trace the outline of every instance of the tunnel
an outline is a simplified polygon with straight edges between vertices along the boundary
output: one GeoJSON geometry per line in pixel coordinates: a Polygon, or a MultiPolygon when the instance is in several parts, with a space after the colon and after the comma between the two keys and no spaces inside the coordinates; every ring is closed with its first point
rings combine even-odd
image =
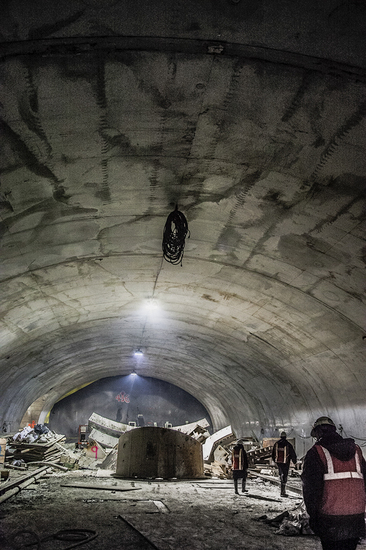
{"type": "Polygon", "coordinates": [[[278,11],[262,2],[202,2],[198,10],[192,2],[174,12],[163,2],[128,2],[128,16],[121,16],[126,2],[104,2],[98,14],[92,1],[75,3],[63,1],[57,13],[44,2],[34,12],[27,2],[9,2],[2,24],[1,161],[2,258],[1,383],[0,426],[9,431],[17,430],[27,409],[41,397],[45,416],[59,398],[81,385],[107,376],[129,373],[138,347],[145,353],[137,368],[140,374],[173,383],[200,400],[210,413],[215,431],[231,423],[238,436],[252,430],[259,436],[285,427],[298,439],[307,435],[314,418],[327,413],[350,434],[364,439],[365,327],[364,217],[365,213],[365,59],[359,41],[362,31],[361,4],[352,2],[344,19],[345,3],[328,12],[311,1],[300,8],[278,1],[278,11]],[[172,265],[162,257],[162,238],[166,218],[177,207],[185,215],[189,229],[181,265],[172,265]]]}
{"type": "Polygon", "coordinates": [[[1,104],[0,134],[1,284],[0,435],[17,432],[29,419],[46,424],[52,409],[66,397],[97,381],[132,373],[175,386],[200,403],[209,417],[212,434],[230,425],[236,437],[274,438],[284,429],[302,457],[313,444],[309,431],[317,416],[331,416],[339,431],[362,445],[366,439],[365,418],[366,373],[365,368],[365,168],[366,95],[365,6],[362,2],[266,0],[212,0],[168,2],[164,0],[62,0],[58,2],[11,0],[5,2],[0,23],[1,104]],[[187,223],[176,261],[164,253],[164,230],[170,213],[181,213],[172,231],[187,223]]]}

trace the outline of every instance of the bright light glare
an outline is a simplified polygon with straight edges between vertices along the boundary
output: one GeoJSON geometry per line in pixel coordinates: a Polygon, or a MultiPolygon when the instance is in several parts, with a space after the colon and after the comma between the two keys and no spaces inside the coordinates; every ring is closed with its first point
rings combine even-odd
{"type": "Polygon", "coordinates": [[[150,298],[152,299],[148,299],[145,306],[148,311],[153,311],[159,309],[159,305],[157,300],[150,298]]]}
{"type": "Polygon", "coordinates": [[[143,352],[139,349],[135,351],[134,354],[135,357],[141,357],[143,356],[143,352]]]}
{"type": "Polygon", "coordinates": [[[131,376],[137,376],[137,373],[135,372],[131,372],[131,376]]]}

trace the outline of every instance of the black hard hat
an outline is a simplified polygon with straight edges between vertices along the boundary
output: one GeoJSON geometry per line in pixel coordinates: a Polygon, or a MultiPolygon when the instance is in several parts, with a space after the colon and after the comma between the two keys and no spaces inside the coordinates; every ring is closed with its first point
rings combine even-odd
{"type": "Polygon", "coordinates": [[[280,434],[281,439],[282,438],[286,438],[287,436],[286,432],[282,431],[280,434]]]}
{"type": "Polygon", "coordinates": [[[336,429],[336,427],[334,423],[329,417],[323,416],[321,417],[319,417],[314,423],[312,427],[311,434],[312,437],[315,437],[315,431],[317,427],[325,425],[331,426],[336,429]]]}

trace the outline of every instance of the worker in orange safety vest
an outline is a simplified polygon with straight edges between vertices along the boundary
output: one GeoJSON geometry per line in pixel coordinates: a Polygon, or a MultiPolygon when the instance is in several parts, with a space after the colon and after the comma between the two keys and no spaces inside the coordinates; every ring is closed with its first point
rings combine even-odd
{"type": "Polygon", "coordinates": [[[280,435],[281,439],[275,442],[272,451],[272,459],[276,464],[278,468],[280,478],[281,486],[281,496],[285,497],[289,496],[286,493],[286,486],[290,464],[290,460],[296,465],[297,457],[295,451],[291,443],[287,439],[287,433],[282,431],[280,435]]]}
{"type": "Polygon", "coordinates": [[[247,454],[244,448],[242,439],[238,439],[236,443],[232,450],[232,458],[231,456],[232,464],[232,470],[234,485],[235,494],[239,494],[238,489],[238,479],[242,478],[242,492],[247,492],[246,487],[246,483],[248,468],[248,461],[247,454]]]}
{"type": "Polygon", "coordinates": [[[314,533],[320,537],[323,550],[355,550],[360,539],[365,536],[366,476],[366,463],[361,450],[352,438],[343,438],[337,432],[334,422],[328,417],[323,416],[317,419],[312,428],[311,436],[315,438],[316,442],[306,455],[304,460],[302,477],[304,502],[309,516],[309,523],[314,533]]]}

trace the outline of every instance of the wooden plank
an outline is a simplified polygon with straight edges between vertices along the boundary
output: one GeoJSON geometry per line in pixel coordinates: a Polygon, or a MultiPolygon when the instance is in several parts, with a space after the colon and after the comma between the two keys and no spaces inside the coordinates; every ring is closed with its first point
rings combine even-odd
{"type": "Polygon", "coordinates": [[[139,490],[142,488],[131,487],[133,488],[123,488],[115,486],[98,485],[94,485],[81,483],[65,483],[60,485],[63,487],[75,488],[88,489],[104,490],[111,491],[130,491],[139,490]]]}
{"type": "Polygon", "coordinates": [[[16,466],[11,464],[5,463],[4,466],[5,468],[18,470],[23,471],[27,471],[27,467],[25,466],[16,466]]]}
{"type": "Polygon", "coordinates": [[[4,438],[0,438],[0,466],[4,464],[5,460],[6,442],[8,441],[4,438]]]}
{"type": "MultiPolygon", "coordinates": [[[[248,471],[249,475],[252,475],[260,478],[266,481],[269,481],[274,484],[278,486],[282,485],[281,484],[281,481],[276,478],[258,473],[253,471],[249,469],[248,471]]],[[[286,490],[293,492],[299,495],[302,495],[302,488],[297,487],[293,486],[292,485],[287,483],[286,486],[286,490]]]]}
{"type": "Polygon", "coordinates": [[[44,464],[50,467],[52,467],[58,469],[59,469],[65,472],[70,470],[68,468],[50,461],[39,461],[31,463],[34,464],[44,464]]]}
{"type": "Polygon", "coordinates": [[[51,440],[50,440],[45,443],[36,443],[38,442],[31,443],[16,441],[10,442],[11,446],[17,449],[19,448],[24,449],[32,449],[37,450],[44,451],[59,442],[65,440],[65,436],[63,435],[59,435],[61,436],[56,437],[51,440]]]}

